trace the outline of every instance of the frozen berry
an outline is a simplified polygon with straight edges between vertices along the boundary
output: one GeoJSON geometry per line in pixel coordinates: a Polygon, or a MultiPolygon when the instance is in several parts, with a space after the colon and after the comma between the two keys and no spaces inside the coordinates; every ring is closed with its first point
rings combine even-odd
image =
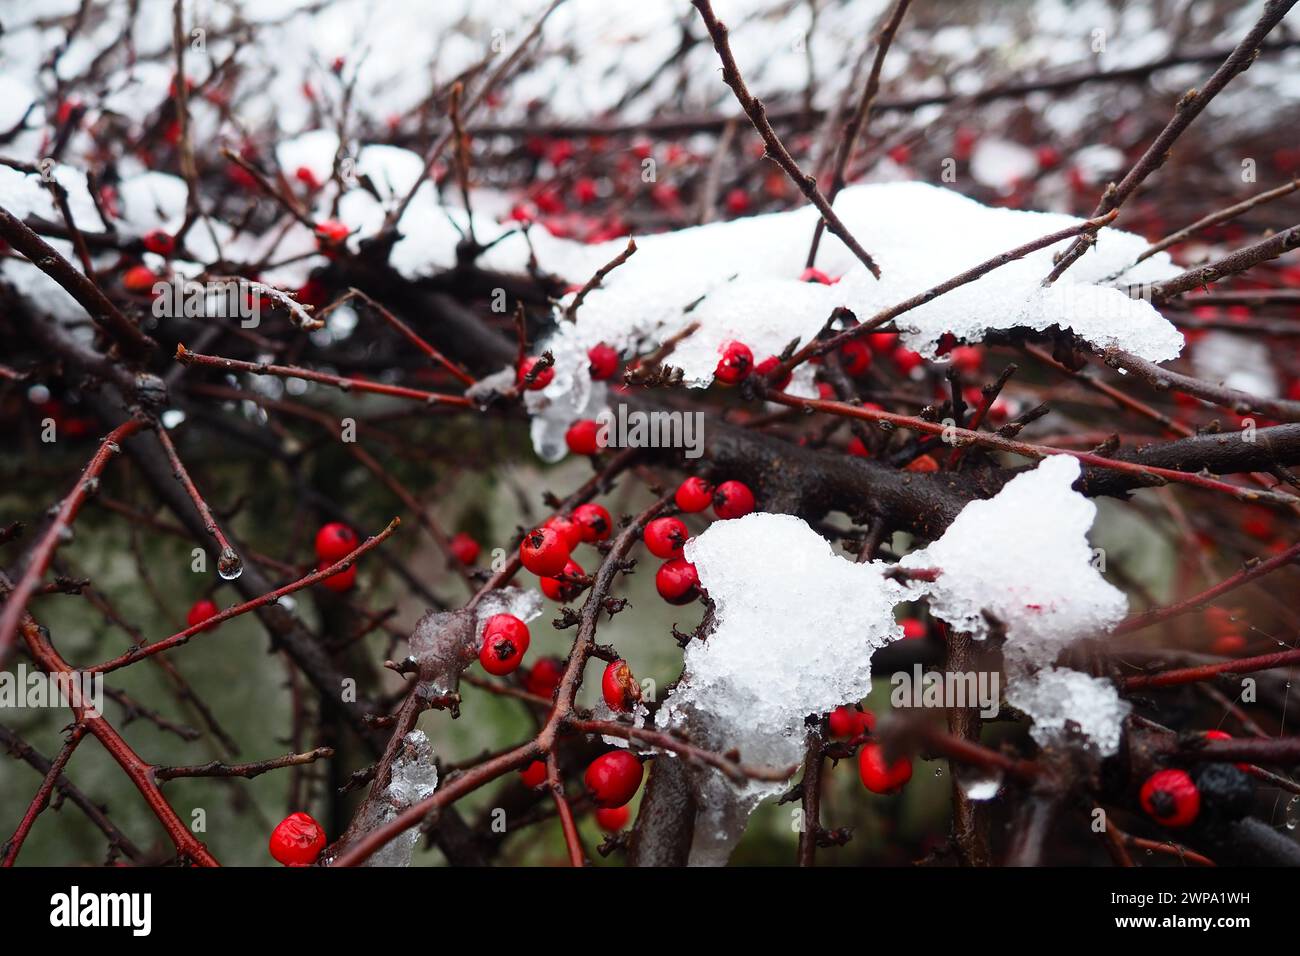
{"type": "Polygon", "coordinates": [[[323,562],[333,563],[342,559],[359,545],[357,536],[351,528],[340,522],[332,522],[320,527],[315,539],[315,549],[318,559],[323,562]]]}
{"type": "Polygon", "coordinates": [[[551,527],[543,526],[527,533],[521,542],[519,550],[521,562],[526,569],[541,577],[551,577],[561,572],[569,560],[571,548],[560,532],[551,527]]]}
{"type": "Polygon", "coordinates": [[[663,559],[681,557],[683,547],[689,537],[688,529],[680,519],[673,517],[662,517],[653,520],[646,525],[644,532],[644,539],[647,549],[654,555],[663,559]]]}
{"type": "Polygon", "coordinates": [[[1199,791],[1188,773],[1180,769],[1166,769],[1157,772],[1147,779],[1140,790],[1140,800],[1144,810],[1156,821],[1169,828],[1183,828],[1193,823],[1199,814],[1201,801],[1199,791]]]}
{"type": "Polygon", "coordinates": [[[665,562],[657,571],[655,581],[658,592],[669,604],[682,605],[692,602],[698,594],[699,586],[698,576],[694,565],[681,558],[674,558],[665,562]]]}
{"type": "Polygon", "coordinates": [[[553,381],[555,372],[553,365],[547,365],[539,369],[533,374],[534,370],[542,361],[541,357],[531,356],[524,359],[518,370],[517,383],[527,390],[538,391],[543,389],[553,381]]]}
{"type": "Polygon", "coordinates": [[[924,363],[924,358],[917,352],[902,347],[898,347],[893,350],[891,357],[893,363],[900,375],[908,376],[924,363]]]}
{"type": "Polygon", "coordinates": [[[821,284],[829,286],[836,283],[839,279],[832,279],[825,273],[815,268],[809,267],[804,269],[800,276],[800,281],[821,284]]]}
{"type": "Polygon", "coordinates": [[[607,344],[600,343],[588,350],[589,368],[591,377],[595,380],[607,380],[615,375],[618,369],[620,361],[618,352],[607,344]]]}
{"type": "Polygon", "coordinates": [[[564,670],[564,662],[557,657],[544,657],[537,661],[527,673],[524,680],[526,691],[540,697],[549,698],[553,696],[561,681],[564,670]]]}
{"type": "Polygon", "coordinates": [[[739,518],[752,512],[755,506],[755,498],[748,486],[739,481],[732,480],[720,484],[716,489],[713,496],[714,511],[718,518],[725,519],[739,518]]]}
{"type": "MultiPolygon", "coordinates": [[[[188,613],[187,622],[188,627],[194,627],[215,616],[220,612],[217,606],[211,599],[200,599],[193,604],[188,613]]],[[[214,624],[203,628],[202,631],[209,631],[218,626],[214,624]]]]}
{"type": "Polygon", "coordinates": [[[480,545],[475,539],[465,532],[459,532],[450,540],[450,549],[454,558],[463,565],[469,566],[474,564],[480,553],[480,545]]]}
{"type": "Polygon", "coordinates": [[[485,623],[479,658],[484,669],[494,676],[500,676],[513,672],[519,665],[530,644],[530,634],[527,625],[517,617],[505,613],[492,615],[485,623]]]}
{"type": "Polygon", "coordinates": [[[619,749],[609,752],[595,759],[585,771],[584,782],[594,804],[601,808],[615,808],[627,804],[635,794],[642,780],[643,768],[637,757],[628,751],[619,749]]]}
{"type": "Polygon", "coordinates": [[[326,220],[316,225],[315,230],[319,246],[323,249],[331,249],[336,248],[346,240],[349,234],[349,229],[345,224],[336,220],[326,220]]]}
{"type": "Polygon", "coordinates": [[[908,617],[899,622],[902,626],[904,639],[922,639],[927,636],[928,630],[924,622],[917,618],[913,617],[908,617]]]}
{"type": "Polygon", "coordinates": [[[626,806],[609,808],[598,808],[594,815],[597,825],[603,830],[610,833],[616,833],[626,828],[630,818],[630,811],[626,806]]]}
{"type": "Polygon", "coordinates": [[[891,764],[886,764],[883,749],[879,744],[869,742],[863,745],[859,754],[859,772],[863,785],[872,792],[880,794],[890,794],[900,789],[912,778],[912,764],[909,758],[901,757],[891,764]]]}
{"type": "MultiPolygon", "coordinates": [[[[341,593],[350,590],[355,584],[357,573],[357,565],[354,563],[346,568],[324,578],[321,582],[326,588],[337,593],[341,593]]],[[[324,560],[317,565],[317,571],[322,571],[336,562],[324,560]]]]}
{"type": "Polygon", "coordinates": [[[323,829],[308,813],[296,812],[289,815],[274,828],[269,841],[269,850],[274,859],[286,866],[305,866],[314,863],[326,845],[326,837],[323,829]]]}
{"type": "Polygon", "coordinates": [[[573,560],[569,560],[561,573],[564,577],[542,577],[540,581],[541,589],[546,597],[559,603],[567,603],[573,601],[585,588],[584,584],[574,579],[583,577],[585,573],[582,567],[573,560]]]}
{"type": "Polygon", "coordinates": [[[573,519],[581,529],[582,540],[587,543],[592,543],[608,539],[612,531],[612,520],[608,511],[601,504],[587,503],[574,508],[573,519]]]}
{"type": "Polygon", "coordinates": [[[678,508],[687,513],[695,513],[707,509],[713,502],[713,494],[714,490],[712,484],[700,477],[692,476],[684,480],[675,493],[675,502],[678,508]]]}
{"type": "Polygon", "coordinates": [[[630,669],[626,662],[620,659],[607,665],[602,678],[602,693],[606,704],[613,710],[619,712],[630,712],[640,699],[640,690],[630,669]]]}
{"type": "Polygon", "coordinates": [[[523,785],[531,789],[535,789],[545,783],[547,774],[545,761],[541,760],[535,760],[519,772],[523,785]]]}
{"type": "Polygon", "coordinates": [[[598,454],[601,448],[598,438],[601,428],[600,424],[592,419],[583,419],[574,422],[566,431],[565,440],[569,449],[573,454],[587,456],[598,454]]]}
{"type": "Polygon", "coordinates": [[[747,376],[752,371],[754,363],[752,353],[748,346],[736,341],[728,341],[719,347],[720,359],[715,370],[715,378],[724,385],[735,385],[747,376]]]}

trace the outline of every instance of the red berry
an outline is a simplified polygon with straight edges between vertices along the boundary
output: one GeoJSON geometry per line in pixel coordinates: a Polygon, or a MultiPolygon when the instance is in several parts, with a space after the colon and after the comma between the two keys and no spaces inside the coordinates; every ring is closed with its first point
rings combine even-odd
{"type": "Polygon", "coordinates": [[[595,759],[587,768],[584,778],[585,785],[596,806],[602,808],[613,808],[625,805],[632,799],[640,785],[643,773],[642,765],[636,756],[626,750],[610,751],[595,759]]]}
{"type": "Polygon", "coordinates": [[[1037,162],[1040,168],[1044,170],[1055,168],[1061,161],[1061,156],[1058,150],[1049,145],[1045,145],[1038,148],[1036,152],[1037,162]]]}
{"type": "Polygon", "coordinates": [[[564,662],[554,657],[544,657],[537,661],[527,673],[524,680],[528,692],[541,697],[549,698],[553,696],[561,681],[564,670],[564,662]]]}
{"type": "Polygon", "coordinates": [[[589,368],[591,377],[595,380],[607,380],[615,375],[618,370],[620,362],[618,351],[602,342],[588,350],[589,368]]]}
{"type": "Polygon", "coordinates": [[[829,286],[834,284],[840,280],[832,279],[824,272],[815,268],[810,267],[804,269],[800,276],[800,281],[821,284],[829,286]]]}
{"type": "Polygon", "coordinates": [[[143,247],[148,251],[163,256],[170,256],[175,248],[174,238],[164,230],[156,229],[145,234],[142,238],[143,247]]]}
{"type": "Polygon", "coordinates": [[[911,461],[906,465],[904,470],[917,473],[932,473],[939,471],[939,465],[935,458],[929,454],[922,454],[911,461]]]}
{"type": "Polygon", "coordinates": [[[641,697],[640,690],[630,669],[626,662],[620,659],[607,665],[602,678],[602,694],[607,705],[616,712],[630,712],[641,697]]]}
{"type": "MultiPolygon", "coordinates": [[[[547,598],[560,603],[567,603],[573,601],[585,588],[584,584],[570,580],[563,580],[557,577],[542,577],[540,581],[541,589],[547,598]]],[[[573,560],[569,560],[561,573],[567,578],[576,578],[584,576],[585,572],[582,567],[573,560]]]]}
{"type": "Polygon", "coordinates": [[[630,818],[630,810],[624,806],[611,808],[598,808],[594,815],[597,825],[603,830],[610,833],[616,833],[626,828],[630,818]]]}
{"type": "Polygon", "coordinates": [[[570,547],[557,530],[544,526],[530,531],[521,542],[519,551],[522,564],[528,570],[541,577],[553,576],[561,572],[569,560],[570,547]]]}
{"type": "Polygon", "coordinates": [[[971,346],[958,346],[953,348],[949,354],[954,367],[960,371],[972,375],[976,374],[981,370],[983,362],[983,356],[980,350],[971,346]]]}
{"type": "Polygon", "coordinates": [[[901,757],[891,764],[887,765],[883,754],[883,748],[878,744],[869,742],[862,745],[859,755],[859,772],[863,785],[872,792],[880,794],[891,794],[902,788],[912,777],[912,764],[910,758],[901,757]]]}
{"type": "Polygon", "coordinates": [[[1240,527],[1242,532],[1258,540],[1267,541],[1273,536],[1275,526],[1273,521],[1271,512],[1264,508],[1258,507],[1252,507],[1246,511],[1241,520],[1240,527]]]}
{"type": "Polygon", "coordinates": [[[896,347],[892,354],[892,360],[899,373],[904,376],[910,376],[911,372],[921,366],[924,361],[923,357],[917,352],[901,347],[896,347]]]}
{"type": "Polygon", "coordinates": [[[1140,791],[1140,801],[1144,810],[1156,821],[1169,828],[1182,828],[1191,825],[1197,818],[1200,808],[1200,794],[1190,775],[1182,769],[1168,769],[1159,771],[1146,780],[1140,791]]]}
{"type": "Polygon", "coordinates": [[[545,761],[535,760],[525,768],[519,771],[522,783],[531,790],[545,784],[547,774],[545,761]]]}
{"type": "Polygon", "coordinates": [[[1241,634],[1231,633],[1218,636],[1211,645],[1212,652],[1220,656],[1232,656],[1243,650],[1246,645],[1246,640],[1241,634]]]}
{"type": "Polygon", "coordinates": [[[713,503],[713,485],[703,478],[692,476],[684,480],[675,493],[675,502],[678,508],[687,513],[696,513],[706,509],[713,503]]]}
{"type": "Polygon", "coordinates": [[[656,574],[656,587],[662,598],[670,604],[683,605],[695,599],[698,593],[699,585],[698,576],[695,566],[682,558],[673,558],[661,565],[656,574]]]}
{"type": "Polygon", "coordinates": [[[608,539],[612,531],[612,520],[610,514],[603,506],[591,503],[581,505],[574,509],[573,518],[581,529],[582,540],[587,543],[592,543],[608,539]]]}
{"type": "Polygon", "coordinates": [[[306,186],[308,190],[314,191],[320,188],[320,181],[310,167],[306,166],[299,166],[295,171],[294,176],[299,182],[306,186]]]}
{"type": "Polygon", "coordinates": [[[871,454],[869,450],[859,437],[855,435],[851,439],[848,445],[847,450],[848,454],[858,457],[869,458],[871,454]]]}
{"type": "Polygon", "coordinates": [[[844,343],[838,350],[843,368],[848,375],[856,377],[865,373],[871,364],[872,355],[870,347],[860,340],[851,340],[844,343]]]}
{"type": "MultiPolygon", "coordinates": [[[[755,366],[754,373],[764,378],[769,377],[778,367],[781,363],[779,358],[775,356],[770,356],[755,366]]],[[[792,372],[787,370],[781,378],[770,383],[775,388],[783,390],[789,385],[792,377],[792,372]]]]}
{"type": "Polygon", "coordinates": [[[725,207],[732,215],[741,215],[748,211],[750,207],[750,199],[748,194],[744,189],[738,188],[734,188],[728,192],[724,200],[725,207]]]}
{"type": "Polygon", "coordinates": [[[887,154],[892,161],[899,165],[905,165],[911,160],[911,150],[909,146],[905,144],[900,144],[891,148],[887,154]]]}
{"type": "Polygon", "coordinates": [[[509,614],[496,614],[488,618],[484,625],[483,640],[479,655],[480,663],[491,675],[500,676],[513,672],[519,665],[530,644],[530,634],[527,625],[519,618],[509,614]]]}
{"type": "Polygon", "coordinates": [[[573,423],[566,432],[565,438],[567,446],[572,453],[579,455],[589,456],[597,454],[601,449],[598,437],[601,427],[599,423],[592,419],[582,419],[573,423]]]}
{"type": "Polygon", "coordinates": [[[330,522],[320,528],[315,539],[315,550],[319,561],[329,564],[340,560],[358,546],[357,536],[353,530],[341,522],[330,522]]]}
{"type": "MultiPolygon", "coordinates": [[[[1207,740],[1233,740],[1232,735],[1224,731],[1218,730],[1210,730],[1203,733],[1203,737],[1207,740]]],[[[1251,764],[1247,762],[1241,762],[1236,764],[1237,768],[1245,772],[1250,772],[1251,764]]]]}
{"type": "Polygon", "coordinates": [[[541,370],[528,382],[529,375],[542,359],[536,356],[531,356],[524,359],[519,368],[516,382],[527,390],[536,391],[544,389],[554,378],[554,367],[549,365],[541,370]]]}
{"type": "Polygon", "coordinates": [[[453,556],[457,561],[466,566],[473,565],[480,553],[480,545],[475,539],[465,532],[459,532],[450,540],[450,549],[453,556]]]}
{"type": "Polygon", "coordinates": [[[296,812],[289,815],[274,828],[269,841],[269,850],[274,859],[286,866],[305,866],[314,863],[326,845],[326,837],[323,829],[308,813],[296,812]]]}
{"type": "Polygon", "coordinates": [[[901,622],[904,634],[904,639],[923,639],[927,636],[928,630],[924,622],[914,617],[904,618],[901,622]]]}
{"type": "Polygon", "coordinates": [[[878,355],[889,355],[896,349],[899,336],[898,333],[886,332],[875,332],[867,336],[868,344],[874,353],[878,355]]]}
{"type": "MultiPolygon", "coordinates": [[[[351,589],[355,584],[357,573],[357,566],[354,562],[351,566],[325,578],[321,582],[325,587],[334,592],[341,593],[351,589]]],[[[318,571],[323,570],[336,562],[323,559],[317,566],[318,571]]]]}
{"type": "MultiPolygon", "coordinates": [[[[209,599],[200,599],[193,604],[187,615],[187,627],[194,627],[213,617],[219,613],[217,605],[209,599]]],[[[217,625],[216,624],[201,629],[205,631],[213,630],[217,625]]]]}
{"type": "Polygon", "coordinates": [[[755,506],[755,498],[748,486],[739,481],[731,480],[718,486],[713,495],[714,511],[718,518],[725,519],[739,518],[752,512],[755,506]]]}
{"type": "Polygon", "coordinates": [[[151,292],[158,279],[154,272],[144,265],[138,265],[129,269],[123,274],[122,283],[127,291],[137,294],[143,294],[151,292]]]}
{"type": "Polygon", "coordinates": [[[574,194],[579,203],[585,205],[595,202],[598,197],[599,193],[596,182],[590,178],[585,177],[578,180],[574,185],[574,194]]]}
{"type": "Polygon", "coordinates": [[[662,517],[649,522],[644,531],[644,539],[647,549],[657,557],[668,559],[682,557],[682,549],[689,536],[689,532],[686,526],[680,519],[673,517],[662,517]]]}
{"type": "Polygon", "coordinates": [[[343,223],[336,220],[326,220],[316,225],[315,230],[320,248],[325,249],[337,248],[346,240],[349,234],[349,228],[343,223]]]}
{"type": "Polygon", "coordinates": [[[719,347],[720,359],[715,370],[715,378],[725,385],[735,385],[750,373],[754,365],[752,351],[745,344],[735,341],[728,341],[719,347]]]}
{"type": "Polygon", "coordinates": [[[828,716],[828,724],[831,735],[837,738],[852,738],[875,729],[875,715],[869,711],[862,711],[851,705],[843,705],[832,710],[828,716]]]}
{"type": "Polygon", "coordinates": [[[567,548],[571,551],[583,542],[582,528],[572,517],[557,514],[547,519],[543,526],[549,528],[559,533],[567,548]]]}

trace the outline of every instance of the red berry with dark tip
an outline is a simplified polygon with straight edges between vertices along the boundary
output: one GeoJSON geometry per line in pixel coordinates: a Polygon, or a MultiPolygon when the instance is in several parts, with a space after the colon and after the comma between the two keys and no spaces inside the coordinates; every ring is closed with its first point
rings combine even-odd
{"type": "Polygon", "coordinates": [[[878,743],[864,743],[859,753],[859,774],[863,785],[872,792],[880,794],[890,794],[899,790],[912,778],[912,764],[909,758],[901,757],[890,764],[886,763],[882,748],[878,743]]]}
{"type": "Polygon", "coordinates": [[[526,569],[541,577],[551,577],[561,572],[569,560],[571,548],[558,530],[552,527],[543,526],[527,533],[521,542],[519,550],[521,562],[526,569]]]}
{"type": "Polygon", "coordinates": [[[714,511],[719,519],[732,519],[742,517],[752,512],[755,506],[755,499],[751,490],[742,482],[732,480],[720,484],[716,489],[713,496],[714,511]]]}
{"type": "Polygon", "coordinates": [[[588,456],[597,454],[601,449],[598,438],[601,427],[599,423],[591,418],[575,421],[566,431],[565,440],[570,451],[574,454],[588,456]]]}
{"type": "Polygon", "coordinates": [[[736,341],[728,341],[718,348],[721,357],[715,370],[715,379],[726,385],[735,385],[751,373],[754,365],[753,355],[748,346],[736,341]]]}
{"type": "Polygon", "coordinates": [[[286,866],[306,866],[315,862],[326,845],[326,837],[323,829],[309,814],[296,812],[289,815],[274,828],[269,841],[269,850],[274,859],[286,866]]]}
{"type": "Polygon", "coordinates": [[[868,731],[874,731],[875,725],[875,718],[873,713],[869,711],[861,711],[850,705],[843,705],[832,710],[828,716],[828,727],[832,736],[838,738],[851,738],[856,737],[868,731]]]}
{"type": "MultiPolygon", "coordinates": [[[[220,612],[217,606],[211,599],[200,599],[193,604],[188,613],[187,622],[188,627],[194,627],[215,616],[220,612]]],[[[213,624],[203,628],[202,631],[212,631],[217,625],[213,624]]]]}
{"type": "Polygon", "coordinates": [[[548,365],[538,371],[530,380],[529,376],[542,360],[539,356],[531,356],[524,359],[519,367],[517,375],[517,383],[528,391],[538,391],[543,389],[553,381],[555,372],[553,365],[548,365]]]}
{"type": "Polygon", "coordinates": [[[1140,790],[1140,801],[1147,814],[1166,827],[1181,828],[1191,825],[1197,818],[1200,808],[1200,793],[1190,775],[1182,769],[1166,769],[1157,772],[1147,779],[1140,790]]]}
{"type": "Polygon", "coordinates": [[[592,503],[587,503],[574,508],[573,519],[581,529],[582,540],[587,543],[592,543],[605,540],[609,538],[613,528],[611,516],[603,506],[592,503]]]}
{"type": "Polygon", "coordinates": [[[498,614],[490,616],[485,623],[479,658],[484,669],[494,676],[503,676],[517,669],[530,644],[530,634],[527,625],[519,618],[509,614],[498,614]]]}
{"type": "Polygon", "coordinates": [[[855,339],[846,342],[839,348],[838,352],[843,369],[848,375],[856,377],[865,373],[871,365],[872,355],[870,347],[864,342],[855,339]]]}
{"type": "Polygon", "coordinates": [[[658,592],[663,599],[672,605],[684,605],[695,599],[699,592],[699,581],[695,566],[682,558],[675,558],[667,561],[657,570],[655,581],[658,592]]]}
{"type": "Polygon", "coordinates": [[[664,559],[681,557],[683,547],[689,537],[689,532],[686,526],[680,519],[673,517],[664,517],[655,519],[647,524],[644,531],[644,540],[648,550],[654,555],[664,559]]]}
{"type": "Polygon", "coordinates": [[[627,750],[614,750],[595,759],[588,767],[584,776],[584,782],[594,804],[601,808],[621,807],[629,802],[635,794],[642,780],[643,770],[640,760],[627,750]]]}
{"type": "Polygon", "coordinates": [[[583,577],[585,573],[582,567],[573,560],[569,560],[561,573],[565,578],[553,577],[543,577],[540,581],[541,589],[547,598],[560,603],[567,603],[572,601],[584,590],[585,585],[571,579],[583,577]]]}
{"type": "Polygon", "coordinates": [[[572,517],[565,515],[555,515],[546,520],[543,526],[558,532],[570,551],[582,543],[582,528],[572,517]]]}
{"type": "Polygon", "coordinates": [[[473,537],[463,531],[454,535],[450,542],[450,549],[453,556],[457,561],[466,566],[473,565],[480,553],[480,545],[473,537]]]}
{"type": "Polygon", "coordinates": [[[340,522],[331,522],[320,528],[315,539],[315,550],[319,561],[333,563],[343,558],[358,546],[357,536],[351,528],[340,522]]]}
{"type": "Polygon", "coordinates": [[[588,350],[589,369],[592,379],[600,381],[611,379],[617,372],[620,364],[619,354],[615,349],[601,342],[588,350]]]}
{"type": "Polygon", "coordinates": [[[707,509],[713,502],[713,495],[714,489],[711,483],[700,477],[692,476],[684,480],[675,493],[675,502],[678,508],[687,513],[695,513],[707,509]]]}
{"type": "Polygon", "coordinates": [[[602,678],[602,694],[606,704],[615,712],[630,712],[641,698],[640,689],[627,663],[620,659],[608,664],[602,678]]]}
{"type": "Polygon", "coordinates": [[[154,229],[142,236],[142,244],[147,251],[166,257],[172,255],[175,249],[175,241],[171,234],[162,229],[154,229]]]}

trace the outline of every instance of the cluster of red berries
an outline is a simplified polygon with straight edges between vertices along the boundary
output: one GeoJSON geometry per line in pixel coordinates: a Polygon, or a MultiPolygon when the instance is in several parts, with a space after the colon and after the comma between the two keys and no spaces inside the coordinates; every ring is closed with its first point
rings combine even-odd
{"type": "Polygon", "coordinates": [[[479,653],[480,663],[489,674],[501,676],[511,673],[519,667],[530,645],[531,635],[526,623],[516,616],[506,613],[491,615],[485,622],[479,653]]]}
{"type": "MultiPolygon", "coordinates": [[[[911,778],[913,770],[911,759],[902,755],[891,763],[886,760],[882,746],[874,741],[862,742],[858,755],[858,767],[860,780],[866,789],[876,794],[893,794],[900,790],[911,778]]],[[[876,718],[871,711],[848,705],[843,705],[832,710],[827,716],[828,729],[831,736],[838,739],[854,740],[875,732],[876,718]]]]}

